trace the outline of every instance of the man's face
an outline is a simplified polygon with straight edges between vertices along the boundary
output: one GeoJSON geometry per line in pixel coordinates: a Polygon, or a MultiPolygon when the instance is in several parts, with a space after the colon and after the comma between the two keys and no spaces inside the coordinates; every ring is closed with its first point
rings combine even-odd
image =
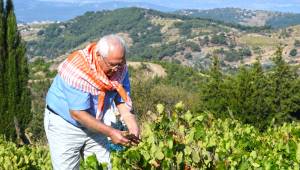
{"type": "Polygon", "coordinates": [[[105,74],[109,77],[113,75],[119,69],[125,64],[126,64],[126,62],[124,54],[124,50],[120,50],[116,49],[115,50],[109,51],[108,56],[104,58],[105,57],[100,56],[99,52],[98,55],[100,58],[100,62],[103,70],[105,74]]]}
{"type": "Polygon", "coordinates": [[[105,74],[109,77],[113,75],[116,72],[125,64],[126,64],[126,62],[125,57],[123,57],[119,59],[111,58],[112,57],[108,57],[106,58],[102,58],[104,65],[104,66],[103,70],[105,74]]]}

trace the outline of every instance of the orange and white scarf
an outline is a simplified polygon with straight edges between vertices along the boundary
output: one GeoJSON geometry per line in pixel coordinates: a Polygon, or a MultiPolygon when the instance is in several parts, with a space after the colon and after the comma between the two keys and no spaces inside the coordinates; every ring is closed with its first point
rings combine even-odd
{"type": "Polygon", "coordinates": [[[120,68],[114,74],[110,79],[107,77],[101,68],[99,62],[99,58],[96,54],[96,43],[90,43],[85,49],[76,51],[69,55],[66,60],[61,63],[58,68],[58,72],[61,77],[65,81],[71,86],[84,92],[90,93],[94,95],[98,95],[98,104],[97,108],[96,119],[102,118],[103,114],[104,101],[105,97],[105,92],[108,91],[116,90],[119,94],[130,111],[132,107],[132,103],[130,98],[127,94],[121,83],[124,79],[128,69],[126,64],[120,68]]]}

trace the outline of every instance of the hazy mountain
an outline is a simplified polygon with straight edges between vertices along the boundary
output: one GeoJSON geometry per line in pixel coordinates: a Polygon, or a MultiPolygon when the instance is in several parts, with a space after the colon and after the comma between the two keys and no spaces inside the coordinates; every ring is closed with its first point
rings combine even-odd
{"type": "Polygon", "coordinates": [[[179,10],[174,13],[176,13],[182,15],[190,16],[195,17],[205,18],[222,21],[229,23],[242,24],[242,25],[255,26],[270,26],[275,28],[282,27],[286,27],[288,26],[300,24],[300,14],[292,13],[273,12],[269,11],[257,10],[251,10],[236,8],[215,8],[217,9],[203,10],[179,10]]]}
{"type": "Polygon", "coordinates": [[[119,1],[105,2],[92,2],[94,3],[88,2],[83,3],[57,2],[43,1],[33,0],[27,1],[19,0],[14,1],[18,22],[24,22],[43,21],[47,20],[54,21],[65,21],[71,19],[75,17],[83,14],[87,11],[113,10],[118,8],[135,7],[139,7],[149,9],[153,9],[166,12],[173,11],[173,9],[166,7],[153,4],[144,2],[123,2],[119,1]]]}

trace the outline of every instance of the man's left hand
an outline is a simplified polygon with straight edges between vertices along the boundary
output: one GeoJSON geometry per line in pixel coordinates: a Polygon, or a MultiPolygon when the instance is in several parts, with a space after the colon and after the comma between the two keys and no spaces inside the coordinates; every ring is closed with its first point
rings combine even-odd
{"type": "Polygon", "coordinates": [[[117,106],[117,107],[125,123],[126,124],[130,134],[132,134],[139,138],[140,138],[140,130],[137,122],[136,117],[135,115],[131,113],[125,105],[126,104],[122,103],[118,105],[117,106]]]}

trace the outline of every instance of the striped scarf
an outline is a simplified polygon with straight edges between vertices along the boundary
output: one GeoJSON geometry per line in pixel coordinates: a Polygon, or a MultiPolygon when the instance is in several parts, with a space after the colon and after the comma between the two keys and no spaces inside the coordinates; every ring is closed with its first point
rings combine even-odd
{"type": "Polygon", "coordinates": [[[58,68],[58,73],[62,78],[65,81],[71,86],[84,92],[92,93],[90,94],[94,95],[98,95],[98,104],[97,108],[96,119],[102,118],[103,114],[104,101],[105,97],[105,92],[108,91],[116,90],[121,97],[130,111],[132,107],[132,103],[130,98],[127,94],[121,83],[124,79],[128,69],[126,64],[122,67],[109,79],[105,74],[101,68],[99,62],[99,58],[96,54],[96,43],[90,43],[85,49],[76,51],[69,55],[66,60],[61,63],[58,68]]]}

